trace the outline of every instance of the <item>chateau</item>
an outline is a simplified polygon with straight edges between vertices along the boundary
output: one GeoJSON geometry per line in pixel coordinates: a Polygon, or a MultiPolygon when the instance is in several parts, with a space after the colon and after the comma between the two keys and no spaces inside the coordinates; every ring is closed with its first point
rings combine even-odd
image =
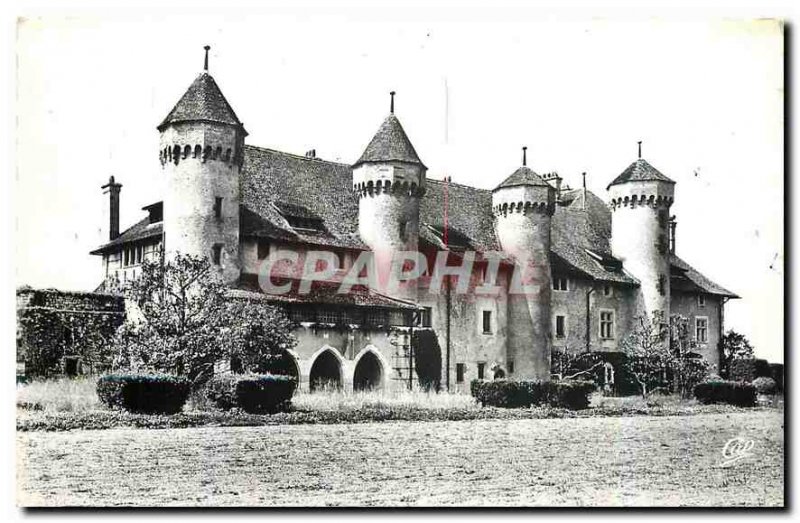
{"type": "Polygon", "coordinates": [[[343,388],[403,387],[417,380],[410,340],[422,330],[435,333],[441,352],[441,384],[451,390],[466,390],[472,378],[550,379],[552,351],[614,351],[641,316],[680,314],[689,318],[699,354],[718,366],[726,300],[737,297],[695,270],[675,254],[675,219],[670,214],[677,184],[640,156],[610,181],[605,198],[582,188],[570,189],[556,173],[537,174],[526,162],[510,174],[498,167],[496,188],[485,190],[427,177],[427,169],[394,112],[394,92],[390,112],[353,165],[321,160],[312,150],[301,156],[247,144],[247,131],[209,72],[207,66],[156,129],[161,134],[159,155],[166,187],[162,201],[143,206],[144,218],[121,232],[119,225],[120,183],[112,177],[104,187],[110,206],[109,241],[91,253],[102,258],[102,279],[136,279],[141,263],[163,251],[208,256],[235,296],[263,299],[283,307],[297,323],[298,346],[292,353],[301,388],[312,388],[322,380],[338,382],[343,388]],[[374,253],[379,265],[399,251],[422,252],[429,268],[411,285],[392,291],[355,286],[350,293],[336,293],[336,285],[365,251],[374,253]],[[302,259],[310,251],[332,252],[330,282],[316,282],[309,293],[297,292],[302,279],[290,280],[290,293],[267,294],[258,282],[263,263],[276,251],[293,251],[302,259]],[[538,291],[524,294],[511,293],[514,266],[530,268],[538,291]],[[470,278],[437,275],[432,269],[442,251],[449,268],[471,263],[470,278]],[[485,283],[497,289],[492,293],[476,292],[485,283]]]}

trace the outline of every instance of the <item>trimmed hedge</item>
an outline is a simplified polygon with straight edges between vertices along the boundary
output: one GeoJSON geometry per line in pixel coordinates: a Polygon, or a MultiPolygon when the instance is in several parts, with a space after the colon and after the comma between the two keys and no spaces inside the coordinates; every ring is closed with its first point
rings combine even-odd
{"type": "Polygon", "coordinates": [[[233,408],[240,408],[248,413],[271,413],[288,410],[291,403],[291,399],[297,387],[297,382],[293,377],[282,375],[252,375],[221,374],[214,377],[207,386],[206,392],[208,398],[214,405],[223,410],[229,410],[233,408]]]}
{"type": "Polygon", "coordinates": [[[99,378],[96,388],[98,397],[103,404],[112,408],[120,408],[131,412],[153,414],[174,414],[181,411],[190,393],[190,384],[188,380],[180,377],[168,375],[145,375],[132,374],[128,375],[107,375],[99,378]]]}
{"type": "Polygon", "coordinates": [[[754,359],[734,359],[729,363],[728,379],[737,382],[744,382],[751,383],[756,377],[756,363],[754,359]]]}
{"type": "Polygon", "coordinates": [[[694,386],[694,395],[702,404],[725,403],[742,407],[750,407],[756,405],[756,388],[751,384],[742,382],[724,381],[708,381],[694,386]]]}
{"type": "Polygon", "coordinates": [[[755,388],[758,394],[774,395],[777,391],[777,384],[775,380],[769,377],[759,377],[754,380],[752,384],[755,388]]]}
{"type": "Polygon", "coordinates": [[[774,364],[769,364],[770,372],[770,377],[776,382],[777,386],[779,392],[783,392],[784,388],[784,365],[782,364],[772,363],[774,364]]]}
{"type": "Polygon", "coordinates": [[[568,381],[554,382],[497,380],[491,381],[473,380],[470,387],[472,396],[476,398],[483,406],[489,406],[507,408],[519,408],[542,405],[578,410],[588,408],[589,404],[589,396],[595,389],[594,383],[586,381],[568,381]]]}

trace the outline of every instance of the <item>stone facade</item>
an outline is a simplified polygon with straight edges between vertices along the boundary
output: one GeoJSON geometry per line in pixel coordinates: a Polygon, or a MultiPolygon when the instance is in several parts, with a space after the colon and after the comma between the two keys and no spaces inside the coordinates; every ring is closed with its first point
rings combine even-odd
{"type": "MultiPolygon", "coordinates": [[[[717,365],[724,301],[736,296],[707,279],[670,251],[669,235],[675,183],[640,158],[610,184],[607,204],[585,189],[571,190],[556,173],[540,176],[524,164],[492,191],[452,185],[454,202],[448,200],[449,181],[427,180],[427,171],[392,109],[358,161],[351,166],[319,160],[313,150],[304,157],[244,144],[246,132],[212,78],[204,71],[158,129],[161,134],[160,157],[167,180],[162,219],[153,203],[148,217],[94,252],[103,256],[104,277],[134,278],[139,256],[126,263],[124,251],[142,245],[148,258],[165,246],[167,251],[217,256],[223,278],[237,291],[245,280],[255,281],[268,254],[278,249],[295,251],[302,260],[309,250],[334,252],[338,282],[362,252],[373,251],[381,266],[396,251],[420,251],[431,265],[442,250],[462,264],[469,250],[480,254],[469,281],[485,283],[487,264],[481,253],[497,251],[503,259],[494,282],[496,293],[456,292],[457,280],[447,280],[443,288],[431,289],[431,272],[424,273],[412,289],[381,289],[367,297],[350,297],[335,307],[321,298],[302,303],[303,313],[293,309],[298,303],[273,299],[298,317],[298,345],[292,354],[301,388],[313,387],[314,377],[327,377],[346,388],[407,386],[413,362],[409,341],[415,328],[434,329],[442,352],[442,384],[466,392],[470,379],[503,377],[549,380],[551,349],[574,352],[618,350],[640,315],[680,313],[690,318],[703,356],[717,365]],[[521,284],[533,285],[535,291],[515,295],[512,289],[521,284]],[[522,281],[515,281],[513,267],[524,267],[522,281]]],[[[246,291],[258,295],[258,287],[246,291]]]]}

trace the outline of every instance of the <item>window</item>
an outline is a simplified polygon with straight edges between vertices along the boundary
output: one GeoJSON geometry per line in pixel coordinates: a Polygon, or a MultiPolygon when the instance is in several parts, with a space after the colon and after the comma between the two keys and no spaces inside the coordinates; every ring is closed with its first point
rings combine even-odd
{"type": "Polygon", "coordinates": [[[483,311],[482,315],[483,325],[483,334],[491,333],[492,331],[491,311],[483,311]]]}
{"type": "Polygon", "coordinates": [[[555,322],[555,334],[557,338],[564,338],[566,335],[566,316],[562,315],[556,315],[555,322]]]}
{"type": "Polygon", "coordinates": [[[403,220],[401,220],[398,225],[399,229],[399,234],[400,240],[404,242],[408,240],[408,225],[407,221],[403,220]]]}
{"type": "Polygon", "coordinates": [[[485,371],[485,365],[487,365],[483,362],[479,362],[477,365],[477,379],[481,380],[484,379],[485,371]]]}
{"type": "Polygon", "coordinates": [[[221,197],[217,197],[215,198],[214,209],[214,215],[216,219],[221,219],[222,217],[222,206],[223,198],[221,197]]]}
{"type": "Polygon", "coordinates": [[[456,383],[463,383],[465,378],[465,364],[463,363],[457,363],[456,366],[456,383]]]}
{"type": "Polygon", "coordinates": [[[708,319],[705,317],[696,317],[696,341],[699,343],[707,343],[708,339],[708,319]]]}
{"type": "Polygon", "coordinates": [[[514,360],[508,360],[507,363],[507,367],[509,375],[514,373],[514,360]]]}
{"type": "Polygon", "coordinates": [[[257,245],[257,256],[259,260],[266,259],[269,255],[270,250],[270,246],[268,242],[264,240],[258,240],[257,245]]]}
{"type": "Polygon", "coordinates": [[[613,286],[607,284],[603,286],[603,294],[604,296],[609,297],[613,296],[613,286]]]}
{"type": "Polygon", "coordinates": [[[553,281],[553,289],[557,291],[568,291],[568,279],[564,277],[556,277],[553,281]]]}
{"type": "Polygon", "coordinates": [[[420,313],[420,318],[419,325],[422,327],[432,327],[432,317],[431,319],[432,311],[432,307],[425,307],[420,313]]]}
{"type": "Polygon", "coordinates": [[[212,260],[214,265],[221,265],[222,247],[222,245],[218,244],[213,246],[212,260]]]}
{"type": "Polygon", "coordinates": [[[699,295],[698,296],[698,306],[701,307],[705,307],[706,305],[706,299],[705,295],[701,295],[703,294],[699,295]]]}
{"type": "Polygon", "coordinates": [[[610,310],[600,310],[600,339],[612,339],[614,336],[614,312],[610,310]]]}
{"type": "Polygon", "coordinates": [[[317,321],[321,323],[325,323],[336,324],[341,323],[342,317],[339,310],[335,309],[324,308],[317,311],[317,321]]]}

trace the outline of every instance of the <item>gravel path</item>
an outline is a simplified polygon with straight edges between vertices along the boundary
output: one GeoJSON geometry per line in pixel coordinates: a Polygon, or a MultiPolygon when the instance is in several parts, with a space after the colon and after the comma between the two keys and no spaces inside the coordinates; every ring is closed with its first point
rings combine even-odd
{"type": "Polygon", "coordinates": [[[296,505],[393,506],[404,505],[563,506],[606,505],[781,506],[783,502],[783,414],[780,410],[759,412],[669,417],[635,417],[453,422],[392,422],[363,424],[175,429],[161,430],[128,429],[53,433],[18,433],[18,503],[27,506],[273,506],[296,505]],[[749,456],[725,466],[721,449],[734,436],[755,441],[749,456]]]}

